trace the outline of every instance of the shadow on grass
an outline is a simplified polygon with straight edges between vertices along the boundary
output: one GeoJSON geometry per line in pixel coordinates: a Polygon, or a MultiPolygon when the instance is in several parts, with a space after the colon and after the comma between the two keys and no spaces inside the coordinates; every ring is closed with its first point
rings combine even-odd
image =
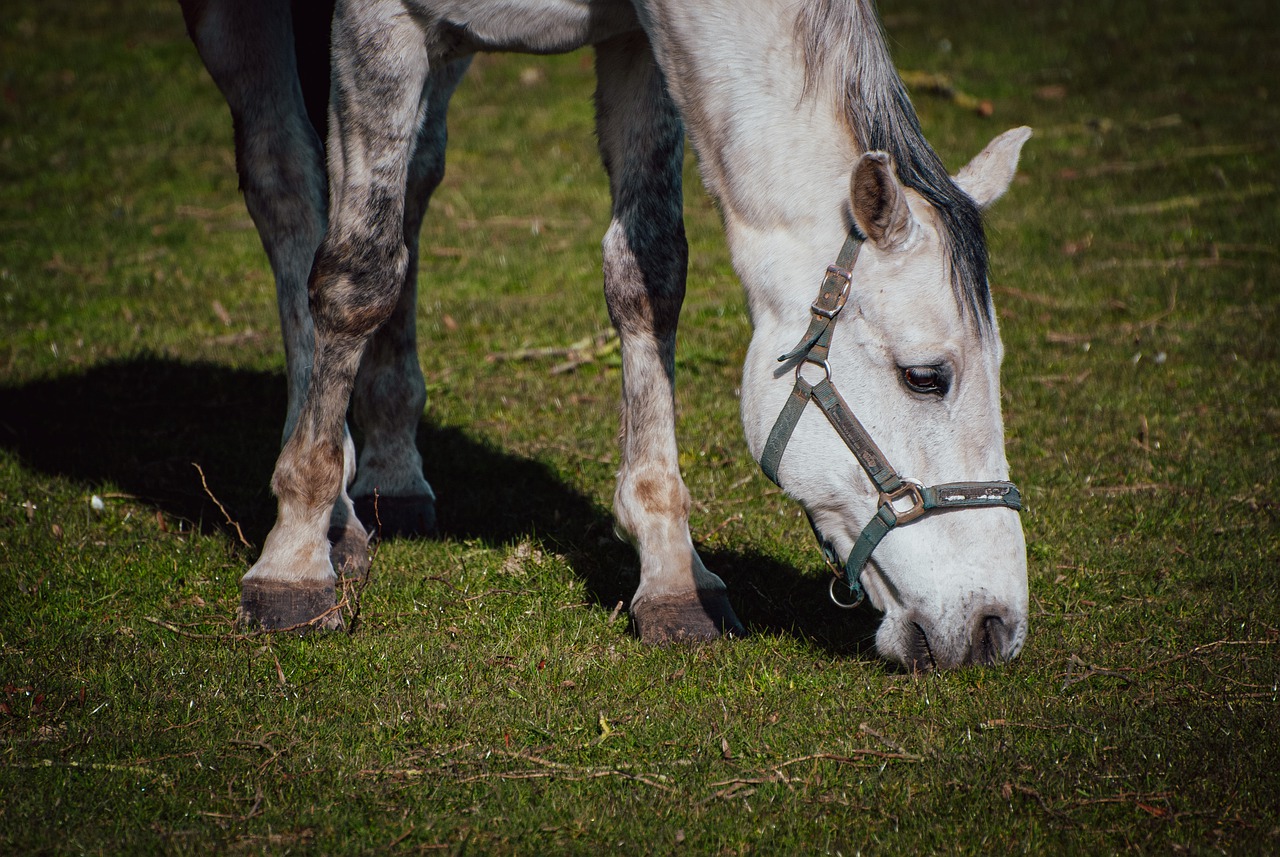
{"type": "MultiPolygon", "coordinates": [[[[26,467],[97,488],[105,483],[207,531],[230,532],[221,512],[205,491],[193,462],[201,466],[211,490],[254,544],[260,545],[274,520],[275,503],[268,489],[285,409],[285,382],[281,375],[154,357],[139,357],[20,387],[0,387],[0,445],[13,452],[26,467]]],[[[438,521],[443,538],[474,539],[500,546],[534,535],[554,545],[586,583],[590,595],[605,609],[628,600],[639,578],[635,551],[613,538],[611,515],[594,500],[567,486],[545,464],[510,454],[471,437],[460,429],[421,422],[418,439],[439,506],[438,521]]],[[[870,611],[842,612],[828,602],[825,580],[798,574],[795,569],[761,554],[702,548],[703,558],[728,582],[736,611],[751,631],[794,635],[836,655],[865,652],[876,621],[870,611]]]]}

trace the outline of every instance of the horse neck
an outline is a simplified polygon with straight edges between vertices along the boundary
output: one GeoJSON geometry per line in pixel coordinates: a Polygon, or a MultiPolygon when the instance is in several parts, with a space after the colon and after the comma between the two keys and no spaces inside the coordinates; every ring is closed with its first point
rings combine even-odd
{"type": "Polygon", "coordinates": [[[641,13],[672,95],[681,111],[705,185],[721,208],[734,265],[745,287],[755,326],[804,326],[810,301],[807,282],[815,295],[825,266],[834,260],[848,231],[849,176],[860,149],[844,118],[838,94],[830,90],[832,83],[820,77],[807,87],[802,46],[797,41],[795,3],[772,0],[731,0],[694,4],[654,0],[641,13]]]}

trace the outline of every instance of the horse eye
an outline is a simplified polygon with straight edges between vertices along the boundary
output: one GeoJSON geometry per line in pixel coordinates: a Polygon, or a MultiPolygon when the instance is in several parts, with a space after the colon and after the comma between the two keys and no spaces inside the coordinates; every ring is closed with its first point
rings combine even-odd
{"type": "Polygon", "coordinates": [[[907,387],[916,393],[937,395],[941,397],[946,395],[950,387],[950,379],[948,373],[940,366],[912,366],[902,368],[903,380],[907,387]]]}

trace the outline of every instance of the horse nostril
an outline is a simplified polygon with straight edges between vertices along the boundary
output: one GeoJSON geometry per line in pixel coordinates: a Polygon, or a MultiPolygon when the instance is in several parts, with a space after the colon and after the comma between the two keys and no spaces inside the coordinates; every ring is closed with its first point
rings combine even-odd
{"type": "Polygon", "coordinates": [[[977,625],[972,642],[969,661],[976,664],[989,665],[1005,660],[1013,630],[1004,623],[1003,617],[996,615],[985,615],[977,625]]]}
{"type": "Polygon", "coordinates": [[[937,665],[926,633],[923,626],[918,621],[912,621],[911,626],[915,632],[908,641],[906,664],[911,671],[918,671],[935,669],[937,665]]]}

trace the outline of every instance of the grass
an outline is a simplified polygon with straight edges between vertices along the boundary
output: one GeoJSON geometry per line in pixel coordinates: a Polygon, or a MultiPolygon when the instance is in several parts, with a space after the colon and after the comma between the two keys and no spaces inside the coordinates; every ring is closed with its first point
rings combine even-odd
{"type": "Polygon", "coordinates": [[[708,564],[728,580],[751,638],[693,648],[643,648],[615,608],[636,584],[636,559],[609,537],[619,371],[607,356],[560,375],[551,361],[487,362],[486,354],[567,345],[606,329],[597,250],[609,203],[591,139],[591,56],[481,58],[454,102],[450,171],[423,234],[422,360],[432,395],[420,431],[445,535],[437,541],[381,545],[357,633],[316,639],[237,635],[231,627],[241,576],[273,518],[268,484],[285,391],[270,272],[237,193],[227,116],[168,2],[22,3],[0,25],[0,551],[0,852],[831,853],[1273,853],[1280,849],[1278,510],[1277,146],[1280,25],[1265,4],[909,2],[885,10],[899,65],[938,74],[995,107],[990,119],[923,94],[916,98],[929,139],[954,167],[1013,124],[1036,127],[1018,182],[990,216],[993,280],[1006,348],[1004,392],[1011,468],[1027,499],[1033,628],[1024,654],[1008,668],[918,676],[895,673],[859,647],[873,620],[828,606],[819,559],[799,512],[758,474],[741,441],[734,392],[750,332],[713,209],[688,166],[691,273],[679,358],[682,464],[695,500],[692,528],[708,564]],[[247,536],[247,547],[204,489],[192,461],[247,536]]]}

